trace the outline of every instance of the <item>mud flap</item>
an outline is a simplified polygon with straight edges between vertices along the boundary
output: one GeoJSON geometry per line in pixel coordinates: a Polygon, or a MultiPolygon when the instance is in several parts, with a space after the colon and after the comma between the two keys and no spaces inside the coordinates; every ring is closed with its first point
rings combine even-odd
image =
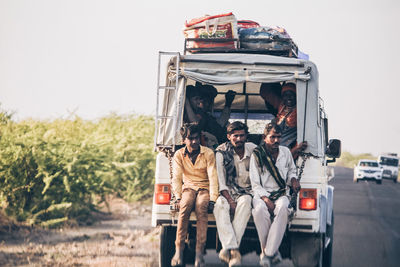
{"type": "Polygon", "coordinates": [[[323,245],[322,244],[322,235],[314,234],[309,234],[299,233],[293,234],[292,232],[291,239],[291,255],[294,266],[299,267],[303,267],[318,266],[321,261],[323,245]]]}

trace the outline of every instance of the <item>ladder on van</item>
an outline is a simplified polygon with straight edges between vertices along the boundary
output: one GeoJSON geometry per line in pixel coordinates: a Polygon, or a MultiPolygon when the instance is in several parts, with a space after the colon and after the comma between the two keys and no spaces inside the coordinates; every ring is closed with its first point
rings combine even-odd
{"type": "Polygon", "coordinates": [[[161,110],[160,105],[160,96],[162,95],[165,97],[173,91],[174,93],[175,103],[178,103],[178,80],[180,75],[179,71],[180,57],[180,52],[167,52],[159,51],[158,63],[157,84],[157,98],[156,105],[155,128],[154,144],[155,150],[160,149],[160,150],[173,149],[176,142],[175,138],[175,134],[173,134],[173,141],[171,146],[165,146],[163,141],[161,145],[157,142],[158,136],[160,136],[160,131],[162,126],[164,126],[164,132],[161,136],[165,136],[166,125],[168,121],[172,121],[173,129],[176,129],[177,119],[177,108],[174,109],[174,113],[168,117],[168,107],[163,107],[163,110],[161,110]],[[167,84],[161,84],[161,78],[165,78],[164,79],[164,83],[167,83],[168,70],[165,70],[165,76],[161,77],[161,67],[165,67],[165,65],[161,66],[162,60],[164,58],[169,57],[169,59],[173,58],[175,55],[176,77],[175,86],[170,86],[167,84]],[[164,94],[160,93],[164,91],[164,94]]]}

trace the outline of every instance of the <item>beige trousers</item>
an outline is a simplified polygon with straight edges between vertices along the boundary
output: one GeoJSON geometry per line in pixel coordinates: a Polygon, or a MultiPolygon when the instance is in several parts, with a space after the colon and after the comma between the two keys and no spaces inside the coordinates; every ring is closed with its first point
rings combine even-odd
{"type": "Polygon", "coordinates": [[[207,237],[208,215],[209,194],[208,190],[200,189],[197,191],[187,188],[182,193],[182,197],[180,201],[180,206],[178,219],[177,232],[175,244],[177,250],[184,248],[185,241],[187,234],[190,215],[194,208],[196,215],[197,220],[196,245],[196,252],[203,252],[207,237]]]}
{"type": "Polygon", "coordinates": [[[251,205],[252,197],[248,195],[244,195],[239,197],[237,201],[237,205],[234,216],[233,221],[231,221],[230,216],[230,207],[225,197],[219,196],[216,202],[214,209],[214,216],[215,216],[218,233],[219,238],[224,249],[235,249],[239,248],[240,242],[245,230],[249,219],[251,214],[251,205]]]}
{"type": "Polygon", "coordinates": [[[288,208],[289,200],[286,196],[282,196],[275,201],[274,218],[272,222],[271,216],[265,203],[262,199],[258,198],[253,198],[253,208],[252,212],[254,221],[258,234],[262,252],[268,256],[273,256],[277,252],[282,241],[283,236],[285,232],[288,221],[289,210],[288,208]]]}

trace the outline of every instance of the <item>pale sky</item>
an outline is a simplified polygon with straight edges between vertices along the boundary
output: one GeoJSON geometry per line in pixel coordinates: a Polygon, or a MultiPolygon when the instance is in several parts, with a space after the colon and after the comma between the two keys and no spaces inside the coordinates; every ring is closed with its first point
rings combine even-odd
{"type": "Polygon", "coordinates": [[[72,113],[86,119],[93,119],[112,113],[125,114],[134,112],[155,115],[157,57],[159,51],[183,51],[183,25],[186,20],[208,14],[234,13],[238,19],[250,19],[266,26],[281,26],[287,30],[301,50],[309,54],[312,61],[318,65],[320,80],[320,93],[329,117],[330,137],[342,139],[342,148],[353,153],[371,153],[377,155],[382,152],[400,152],[400,122],[399,115],[400,87],[397,82],[400,74],[400,0],[315,1],[226,1],[206,0],[195,2],[171,0],[167,1],[97,0],[0,0],[0,98],[1,108],[15,112],[15,119],[35,118],[41,119],[67,118],[72,113]]]}

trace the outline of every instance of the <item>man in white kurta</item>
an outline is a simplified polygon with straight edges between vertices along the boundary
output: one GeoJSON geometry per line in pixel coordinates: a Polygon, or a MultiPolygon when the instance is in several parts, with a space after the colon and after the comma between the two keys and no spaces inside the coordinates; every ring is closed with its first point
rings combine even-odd
{"type": "Polygon", "coordinates": [[[240,122],[233,122],[227,126],[227,137],[229,141],[219,146],[216,151],[216,162],[219,186],[220,195],[217,200],[214,209],[214,213],[216,220],[218,235],[222,245],[222,249],[219,255],[220,259],[232,266],[241,266],[241,256],[239,250],[240,242],[246,228],[247,223],[251,215],[251,207],[252,195],[251,184],[249,176],[249,169],[250,157],[253,150],[256,146],[255,144],[246,142],[248,130],[246,125],[240,122]]]}
{"type": "Polygon", "coordinates": [[[287,226],[289,211],[288,185],[289,185],[297,191],[301,188],[297,180],[296,167],[290,151],[287,147],[281,146],[279,144],[281,133],[280,127],[273,123],[268,123],[264,132],[264,141],[265,143],[256,148],[251,157],[250,162],[250,176],[252,187],[254,193],[252,214],[258,234],[261,247],[260,266],[269,266],[281,259],[278,250],[287,226]],[[266,157],[257,156],[258,151],[263,151],[274,164],[277,169],[268,168],[266,157]],[[270,174],[276,170],[278,170],[281,180],[274,179],[277,175],[270,174]]]}

